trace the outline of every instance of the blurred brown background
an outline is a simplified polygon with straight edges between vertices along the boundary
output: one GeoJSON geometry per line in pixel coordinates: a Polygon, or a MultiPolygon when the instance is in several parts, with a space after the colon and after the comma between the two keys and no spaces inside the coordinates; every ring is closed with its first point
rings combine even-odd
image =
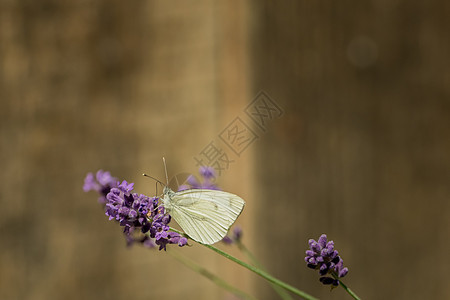
{"type": "MultiPolygon", "coordinates": [[[[94,193],[84,194],[82,188],[85,173],[105,168],[121,179],[135,182],[136,191],[154,195],[154,183],[140,176],[143,171],[163,179],[162,155],[168,160],[169,174],[197,171],[195,159],[211,141],[219,145],[233,161],[218,180],[221,187],[246,199],[247,205],[237,223],[244,227],[244,241],[274,275],[322,299],[350,299],[341,288],[331,292],[319,283],[317,273],[306,268],[303,259],[308,240],[326,232],[335,244],[350,271],[344,282],[364,299],[448,299],[450,190],[450,41],[448,37],[450,6],[446,1],[226,1],[0,0],[0,120],[1,140],[0,299],[235,299],[228,293],[173,260],[167,253],[135,247],[127,249],[119,227],[105,218],[94,193]],[[252,127],[258,138],[238,156],[217,137],[237,117],[252,124],[244,109],[262,89],[285,113],[267,123],[265,128],[252,127]]],[[[259,299],[277,299],[267,282],[199,246],[176,249],[259,299]]],[[[234,248],[219,246],[243,258],[234,248]]]]}

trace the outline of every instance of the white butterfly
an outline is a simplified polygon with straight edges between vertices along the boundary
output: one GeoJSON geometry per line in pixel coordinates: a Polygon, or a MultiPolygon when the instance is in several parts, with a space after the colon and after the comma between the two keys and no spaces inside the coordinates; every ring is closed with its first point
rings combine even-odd
{"type": "Polygon", "coordinates": [[[245,204],[244,200],[236,195],[223,191],[203,189],[192,189],[175,192],[166,186],[164,189],[164,196],[162,200],[166,212],[170,214],[188,236],[196,241],[205,244],[213,244],[224,238],[232,224],[233,224],[243,210],[245,204]]]}
{"type": "MultiPolygon", "coordinates": [[[[237,195],[222,191],[205,189],[192,189],[175,192],[168,187],[168,181],[167,170],[164,157],[163,159],[164,165],[166,172],[166,179],[167,183],[164,187],[162,200],[166,213],[170,214],[188,236],[198,242],[205,244],[213,244],[223,239],[226,235],[229,229],[236,220],[244,208],[245,201],[237,195]]],[[[148,175],[143,175],[154,179],[162,184],[160,181],[148,175]]]]}

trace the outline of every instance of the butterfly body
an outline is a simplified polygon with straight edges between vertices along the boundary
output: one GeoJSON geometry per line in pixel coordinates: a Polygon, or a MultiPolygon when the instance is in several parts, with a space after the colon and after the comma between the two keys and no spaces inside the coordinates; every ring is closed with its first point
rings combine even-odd
{"type": "Polygon", "coordinates": [[[170,214],[188,236],[197,241],[206,244],[212,244],[217,242],[224,238],[232,224],[233,224],[243,210],[245,203],[243,199],[236,195],[223,191],[204,189],[192,189],[175,192],[166,186],[164,189],[162,201],[166,212],[170,214]]]}

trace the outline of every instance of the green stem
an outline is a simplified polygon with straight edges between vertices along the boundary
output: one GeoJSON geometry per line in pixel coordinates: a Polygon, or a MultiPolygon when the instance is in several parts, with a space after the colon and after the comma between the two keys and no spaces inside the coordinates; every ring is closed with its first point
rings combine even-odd
{"type": "MultiPolygon", "coordinates": [[[[263,271],[266,271],[256,258],[240,240],[236,241],[236,244],[241,251],[242,252],[247,256],[254,265],[263,271]]],[[[283,300],[291,300],[293,299],[286,290],[277,285],[273,283],[269,283],[272,287],[278,294],[283,300]]]]}
{"type": "MultiPolygon", "coordinates": [[[[290,285],[272,276],[266,272],[244,262],[215,247],[214,246],[197,242],[197,243],[206,247],[221,255],[230,260],[244,267],[262,277],[270,282],[275,284],[303,298],[309,300],[318,300],[318,299],[290,285]]],[[[184,233],[171,227],[171,230],[180,234],[186,236],[184,233]]]]}
{"type": "Polygon", "coordinates": [[[219,286],[223,288],[237,296],[243,299],[250,300],[254,300],[257,299],[253,297],[240,290],[229,284],[219,277],[192,261],[183,256],[179,255],[176,251],[167,251],[170,255],[190,269],[202,275],[215,283],[219,286]]]}
{"type": "Polygon", "coordinates": [[[213,246],[205,244],[198,243],[212,250],[230,260],[246,268],[267,280],[270,282],[275,284],[301,297],[308,300],[316,300],[318,299],[292,286],[277,279],[266,272],[259,269],[240,260],[232,256],[213,246]]]}
{"type": "Polygon", "coordinates": [[[335,279],[339,280],[339,285],[343,287],[347,292],[350,295],[356,300],[361,300],[358,296],[343,283],[339,278],[337,274],[332,273],[332,275],[335,279]]]}

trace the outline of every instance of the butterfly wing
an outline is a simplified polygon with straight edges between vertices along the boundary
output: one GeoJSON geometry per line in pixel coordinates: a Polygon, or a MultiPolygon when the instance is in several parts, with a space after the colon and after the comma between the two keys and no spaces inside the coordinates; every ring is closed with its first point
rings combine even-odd
{"type": "Polygon", "coordinates": [[[226,192],[216,190],[198,189],[191,189],[183,191],[177,192],[170,198],[171,208],[171,215],[180,226],[192,239],[205,244],[212,244],[217,242],[224,238],[231,226],[239,216],[245,204],[244,200],[236,195],[226,192]]]}

